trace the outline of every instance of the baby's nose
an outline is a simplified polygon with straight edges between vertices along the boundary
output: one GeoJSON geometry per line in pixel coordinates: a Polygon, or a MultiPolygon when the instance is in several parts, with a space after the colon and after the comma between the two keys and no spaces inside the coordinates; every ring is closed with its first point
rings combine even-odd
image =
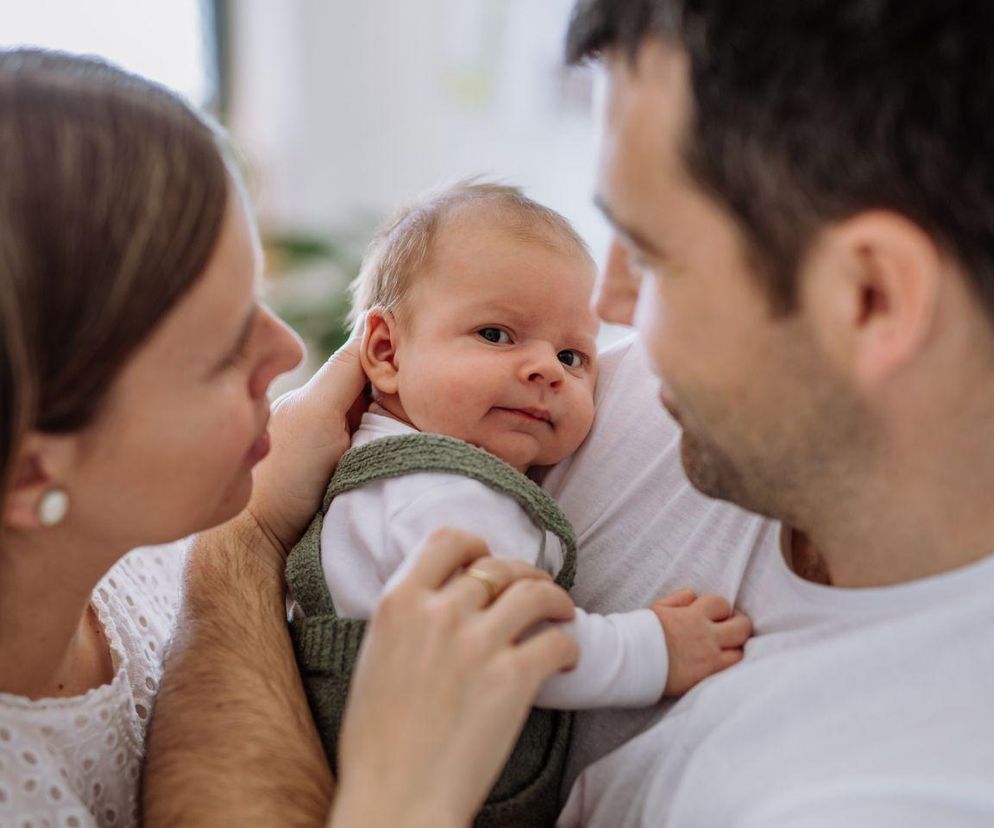
{"type": "Polygon", "coordinates": [[[561,383],[564,377],[564,366],[558,358],[557,353],[552,346],[542,348],[540,353],[531,359],[525,366],[525,372],[528,383],[546,383],[554,387],[561,383]]]}

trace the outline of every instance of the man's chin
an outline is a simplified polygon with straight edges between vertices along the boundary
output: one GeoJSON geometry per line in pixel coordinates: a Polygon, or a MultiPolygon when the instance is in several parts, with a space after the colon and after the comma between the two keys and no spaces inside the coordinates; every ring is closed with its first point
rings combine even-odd
{"type": "Polygon", "coordinates": [[[685,475],[693,487],[707,497],[728,502],[742,509],[771,518],[782,519],[784,514],[772,506],[771,501],[760,481],[743,475],[728,457],[710,445],[702,445],[684,430],[680,442],[681,461],[685,475]]]}
{"type": "Polygon", "coordinates": [[[677,407],[660,392],[658,397],[661,404],[672,419],[682,428],[683,424],[677,407]]]}
{"type": "Polygon", "coordinates": [[[735,502],[733,488],[727,479],[729,476],[713,456],[706,450],[684,428],[681,435],[680,448],[681,463],[688,481],[700,492],[708,497],[735,502]]]}

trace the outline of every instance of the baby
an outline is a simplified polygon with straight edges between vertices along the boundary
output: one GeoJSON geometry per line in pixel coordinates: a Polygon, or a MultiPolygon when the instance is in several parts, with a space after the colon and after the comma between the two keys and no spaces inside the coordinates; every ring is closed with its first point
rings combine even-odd
{"type": "MultiPolygon", "coordinates": [[[[587,436],[594,414],[597,321],[590,304],[597,269],[583,242],[564,218],[506,186],[475,183],[457,185],[402,212],[374,239],[354,287],[354,315],[366,314],[361,359],[376,399],[353,438],[353,447],[387,436],[422,432],[447,435],[480,447],[521,471],[557,463],[575,450],[587,436]]],[[[516,501],[471,478],[441,473],[423,473],[381,480],[339,495],[330,503],[321,534],[321,559],[326,581],[339,615],[368,619],[384,589],[402,572],[428,534],[445,525],[481,535],[495,556],[521,559],[557,574],[564,558],[559,540],[536,525],[516,501]]],[[[744,644],[743,635],[723,635],[724,613],[708,612],[710,602],[679,593],[647,609],[606,616],[578,613],[566,627],[581,645],[577,668],[547,682],[536,705],[561,709],[650,705],[666,695],[678,695],[717,669],[723,648],[728,661],[744,644]]]]}
{"type": "MultiPolygon", "coordinates": [[[[313,601],[341,618],[369,619],[382,594],[413,560],[426,536],[439,527],[456,527],[483,537],[494,556],[521,559],[557,575],[573,574],[572,532],[553,501],[523,474],[559,462],[579,447],[592,425],[597,371],[596,339],[598,324],[590,306],[596,268],[583,242],[564,218],[509,187],[465,182],[409,207],[381,230],[371,245],[354,287],[354,315],[366,317],[360,357],[375,398],[354,436],[309,536],[319,535],[323,599],[313,601]],[[431,434],[458,439],[469,454],[458,462],[480,460],[490,476],[416,464],[414,473],[370,472],[368,465],[352,469],[347,459],[363,446],[404,445],[403,436],[431,434]]],[[[542,689],[535,705],[556,710],[652,705],[664,695],[676,695],[740,658],[749,629],[718,596],[697,597],[683,589],[645,609],[608,615],[587,614],[580,607],[565,629],[577,639],[581,656],[574,670],[551,678],[542,689]]],[[[352,632],[323,643],[298,644],[298,650],[343,652],[352,632]]],[[[428,457],[415,441],[413,458],[428,457]]],[[[323,717],[308,686],[320,727],[323,717]]],[[[296,592],[308,590],[298,575],[296,592]]],[[[438,441],[447,451],[456,441],[438,441]]],[[[310,676],[322,672],[311,663],[310,676]]],[[[335,711],[326,714],[334,727],[335,711]]]]}

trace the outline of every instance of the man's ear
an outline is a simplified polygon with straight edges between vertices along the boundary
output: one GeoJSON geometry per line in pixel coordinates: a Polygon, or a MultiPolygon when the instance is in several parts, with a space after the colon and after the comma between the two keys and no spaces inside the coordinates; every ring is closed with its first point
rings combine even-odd
{"type": "Polygon", "coordinates": [[[39,432],[30,432],[24,439],[14,460],[10,482],[3,504],[2,515],[3,526],[20,531],[42,528],[43,524],[39,515],[39,505],[46,494],[55,488],[68,490],[66,479],[74,449],[73,436],[44,434],[39,432]]]}
{"type": "Polygon", "coordinates": [[[813,245],[805,268],[804,301],[814,317],[826,351],[843,363],[859,385],[868,388],[896,373],[919,353],[932,331],[946,263],[934,240],[920,227],[897,213],[875,211],[859,214],[826,230],[813,245]]]}
{"type": "Polygon", "coordinates": [[[381,307],[375,307],[367,312],[365,320],[365,329],[360,350],[360,361],[363,369],[375,389],[382,394],[396,394],[398,385],[397,377],[398,369],[397,357],[398,329],[396,318],[393,313],[381,307]]]}

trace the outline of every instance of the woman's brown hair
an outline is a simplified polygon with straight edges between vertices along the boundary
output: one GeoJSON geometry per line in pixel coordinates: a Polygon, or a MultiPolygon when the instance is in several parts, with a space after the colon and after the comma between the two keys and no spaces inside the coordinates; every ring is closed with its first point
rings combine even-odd
{"type": "Polygon", "coordinates": [[[124,363],[204,270],[220,231],[228,197],[228,173],[217,130],[180,98],[160,86],[98,60],[38,50],[0,51],[0,490],[2,503],[20,441],[29,429],[59,434],[76,430],[92,421],[124,363]]]}

